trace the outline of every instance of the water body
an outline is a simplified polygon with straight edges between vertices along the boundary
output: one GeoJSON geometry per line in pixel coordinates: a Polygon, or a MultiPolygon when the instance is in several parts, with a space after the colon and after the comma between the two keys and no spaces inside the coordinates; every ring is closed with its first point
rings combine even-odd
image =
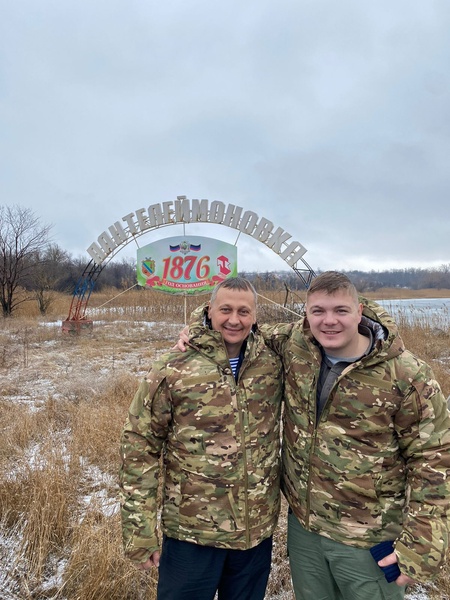
{"type": "Polygon", "coordinates": [[[396,319],[404,318],[411,323],[419,323],[428,324],[435,327],[450,327],[450,298],[414,298],[416,299],[379,300],[375,300],[380,304],[396,319]]]}

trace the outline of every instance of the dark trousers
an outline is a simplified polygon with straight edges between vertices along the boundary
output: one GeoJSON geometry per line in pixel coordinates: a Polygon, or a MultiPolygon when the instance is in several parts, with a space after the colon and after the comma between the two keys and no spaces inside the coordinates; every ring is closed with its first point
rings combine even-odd
{"type": "Polygon", "coordinates": [[[157,600],[213,600],[217,590],[219,600],[263,600],[271,566],[272,538],[268,538],[254,548],[247,550],[230,550],[205,546],[165,537],[163,542],[159,570],[157,600]]]}

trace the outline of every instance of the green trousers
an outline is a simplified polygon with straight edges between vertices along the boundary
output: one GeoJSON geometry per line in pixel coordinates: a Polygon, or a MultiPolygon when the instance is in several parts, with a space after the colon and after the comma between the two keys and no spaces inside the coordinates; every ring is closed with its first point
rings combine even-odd
{"type": "Polygon", "coordinates": [[[302,527],[295,516],[291,512],[288,517],[288,549],[291,573],[296,600],[400,600],[404,598],[405,588],[398,586],[395,582],[389,583],[385,580],[383,573],[368,550],[361,549],[346,545],[307,531],[302,527]]]}

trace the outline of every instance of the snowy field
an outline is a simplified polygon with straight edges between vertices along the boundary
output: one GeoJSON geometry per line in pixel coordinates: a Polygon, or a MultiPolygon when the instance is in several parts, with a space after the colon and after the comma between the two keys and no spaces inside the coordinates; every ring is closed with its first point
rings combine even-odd
{"type": "MultiPolygon", "coordinates": [[[[1,425],[2,432],[7,431],[9,426],[5,416],[10,406],[19,411],[25,421],[48,407],[50,398],[57,412],[59,402],[74,405],[101,397],[102,390],[111,385],[111,381],[130,376],[130,401],[134,392],[132,381],[138,382],[148,369],[155,357],[171,347],[178,336],[182,320],[182,315],[177,323],[152,323],[140,321],[112,320],[95,321],[92,334],[75,337],[61,334],[61,322],[6,320],[0,321],[0,407],[2,412],[1,425]]],[[[25,517],[9,528],[3,519],[0,529],[0,600],[25,600],[29,599],[72,600],[73,596],[64,596],[64,572],[70,556],[64,553],[54,553],[46,563],[40,580],[27,581],[26,564],[20,564],[24,550],[19,541],[26,527],[25,517]],[[23,592],[28,585],[29,593],[23,592]]],[[[83,475],[77,503],[77,519],[82,520],[86,510],[94,505],[109,519],[118,519],[117,484],[114,467],[104,470],[87,456],[77,456],[83,475]]],[[[22,469],[42,469],[43,446],[49,441],[45,436],[32,435],[33,442],[19,454],[15,446],[3,450],[2,467],[8,464],[8,455],[18,457],[9,467],[7,478],[10,484],[19,478],[22,469]]],[[[267,600],[292,600],[285,554],[284,514],[275,541],[275,559],[267,600]]],[[[62,421],[60,429],[51,433],[55,438],[55,445],[68,449],[71,432],[62,421]]],[[[418,587],[407,595],[408,600],[431,600],[430,590],[418,587]]],[[[73,457],[68,455],[64,458],[69,462],[73,457]]]]}

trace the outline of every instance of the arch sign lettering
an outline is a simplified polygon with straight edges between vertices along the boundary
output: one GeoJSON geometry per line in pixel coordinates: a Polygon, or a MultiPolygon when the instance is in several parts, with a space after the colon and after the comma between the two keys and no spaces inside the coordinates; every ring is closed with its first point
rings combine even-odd
{"type": "Polygon", "coordinates": [[[106,230],[100,234],[97,240],[90,245],[87,251],[96,264],[101,264],[121,246],[126,244],[136,237],[151,230],[165,226],[183,223],[203,223],[223,225],[235,229],[252,237],[265,245],[276,253],[292,268],[303,256],[306,252],[306,248],[298,241],[291,241],[293,236],[280,227],[276,227],[270,220],[258,216],[254,211],[245,211],[242,207],[217,201],[210,202],[206,199],[199,200],[195,199],[190,200],[183,196],[178,196],[176,200],[150,205],[147,209],[141,208],[124,216],[121,221],[117,221],[106,230]]]}
{"type": "MultiPolygon", "coordinates": [[[[105,265],[125,246],[148,232],[176,224],[195,224],[200,223],[222,225],[248,235],[274,252],[292,268],[308,287],[314,274],[304,259],[306,248],[289,233],[269,220],[239,206],[205,199],[189,199],[185,196],[177,196],[176,200],[152,204],[145,208],[140,208],[127,214],[104,230],[86,249],[92,260],[87,266],[75,291],[68,318],[63,323],[63,331],[78,330],[86,319],[85,310],[96,279],[105,265]]],[[[138,282],[145,281],[145,285],[166,291],[192,293],[213,285],[230,273],[237,274],[236,254],[224,243],[209,238],[183,237],[160,241],[138,249],[138,282]],[[223,253],[214,243],[224,245],[223,253]],[[180,245],[180,249],[172,250],[167,247],[180,245]],[[200,258],[200,251],[205,252],[200,258]],[[200,245],[200,250],[195,250],[200,245]]]]}

